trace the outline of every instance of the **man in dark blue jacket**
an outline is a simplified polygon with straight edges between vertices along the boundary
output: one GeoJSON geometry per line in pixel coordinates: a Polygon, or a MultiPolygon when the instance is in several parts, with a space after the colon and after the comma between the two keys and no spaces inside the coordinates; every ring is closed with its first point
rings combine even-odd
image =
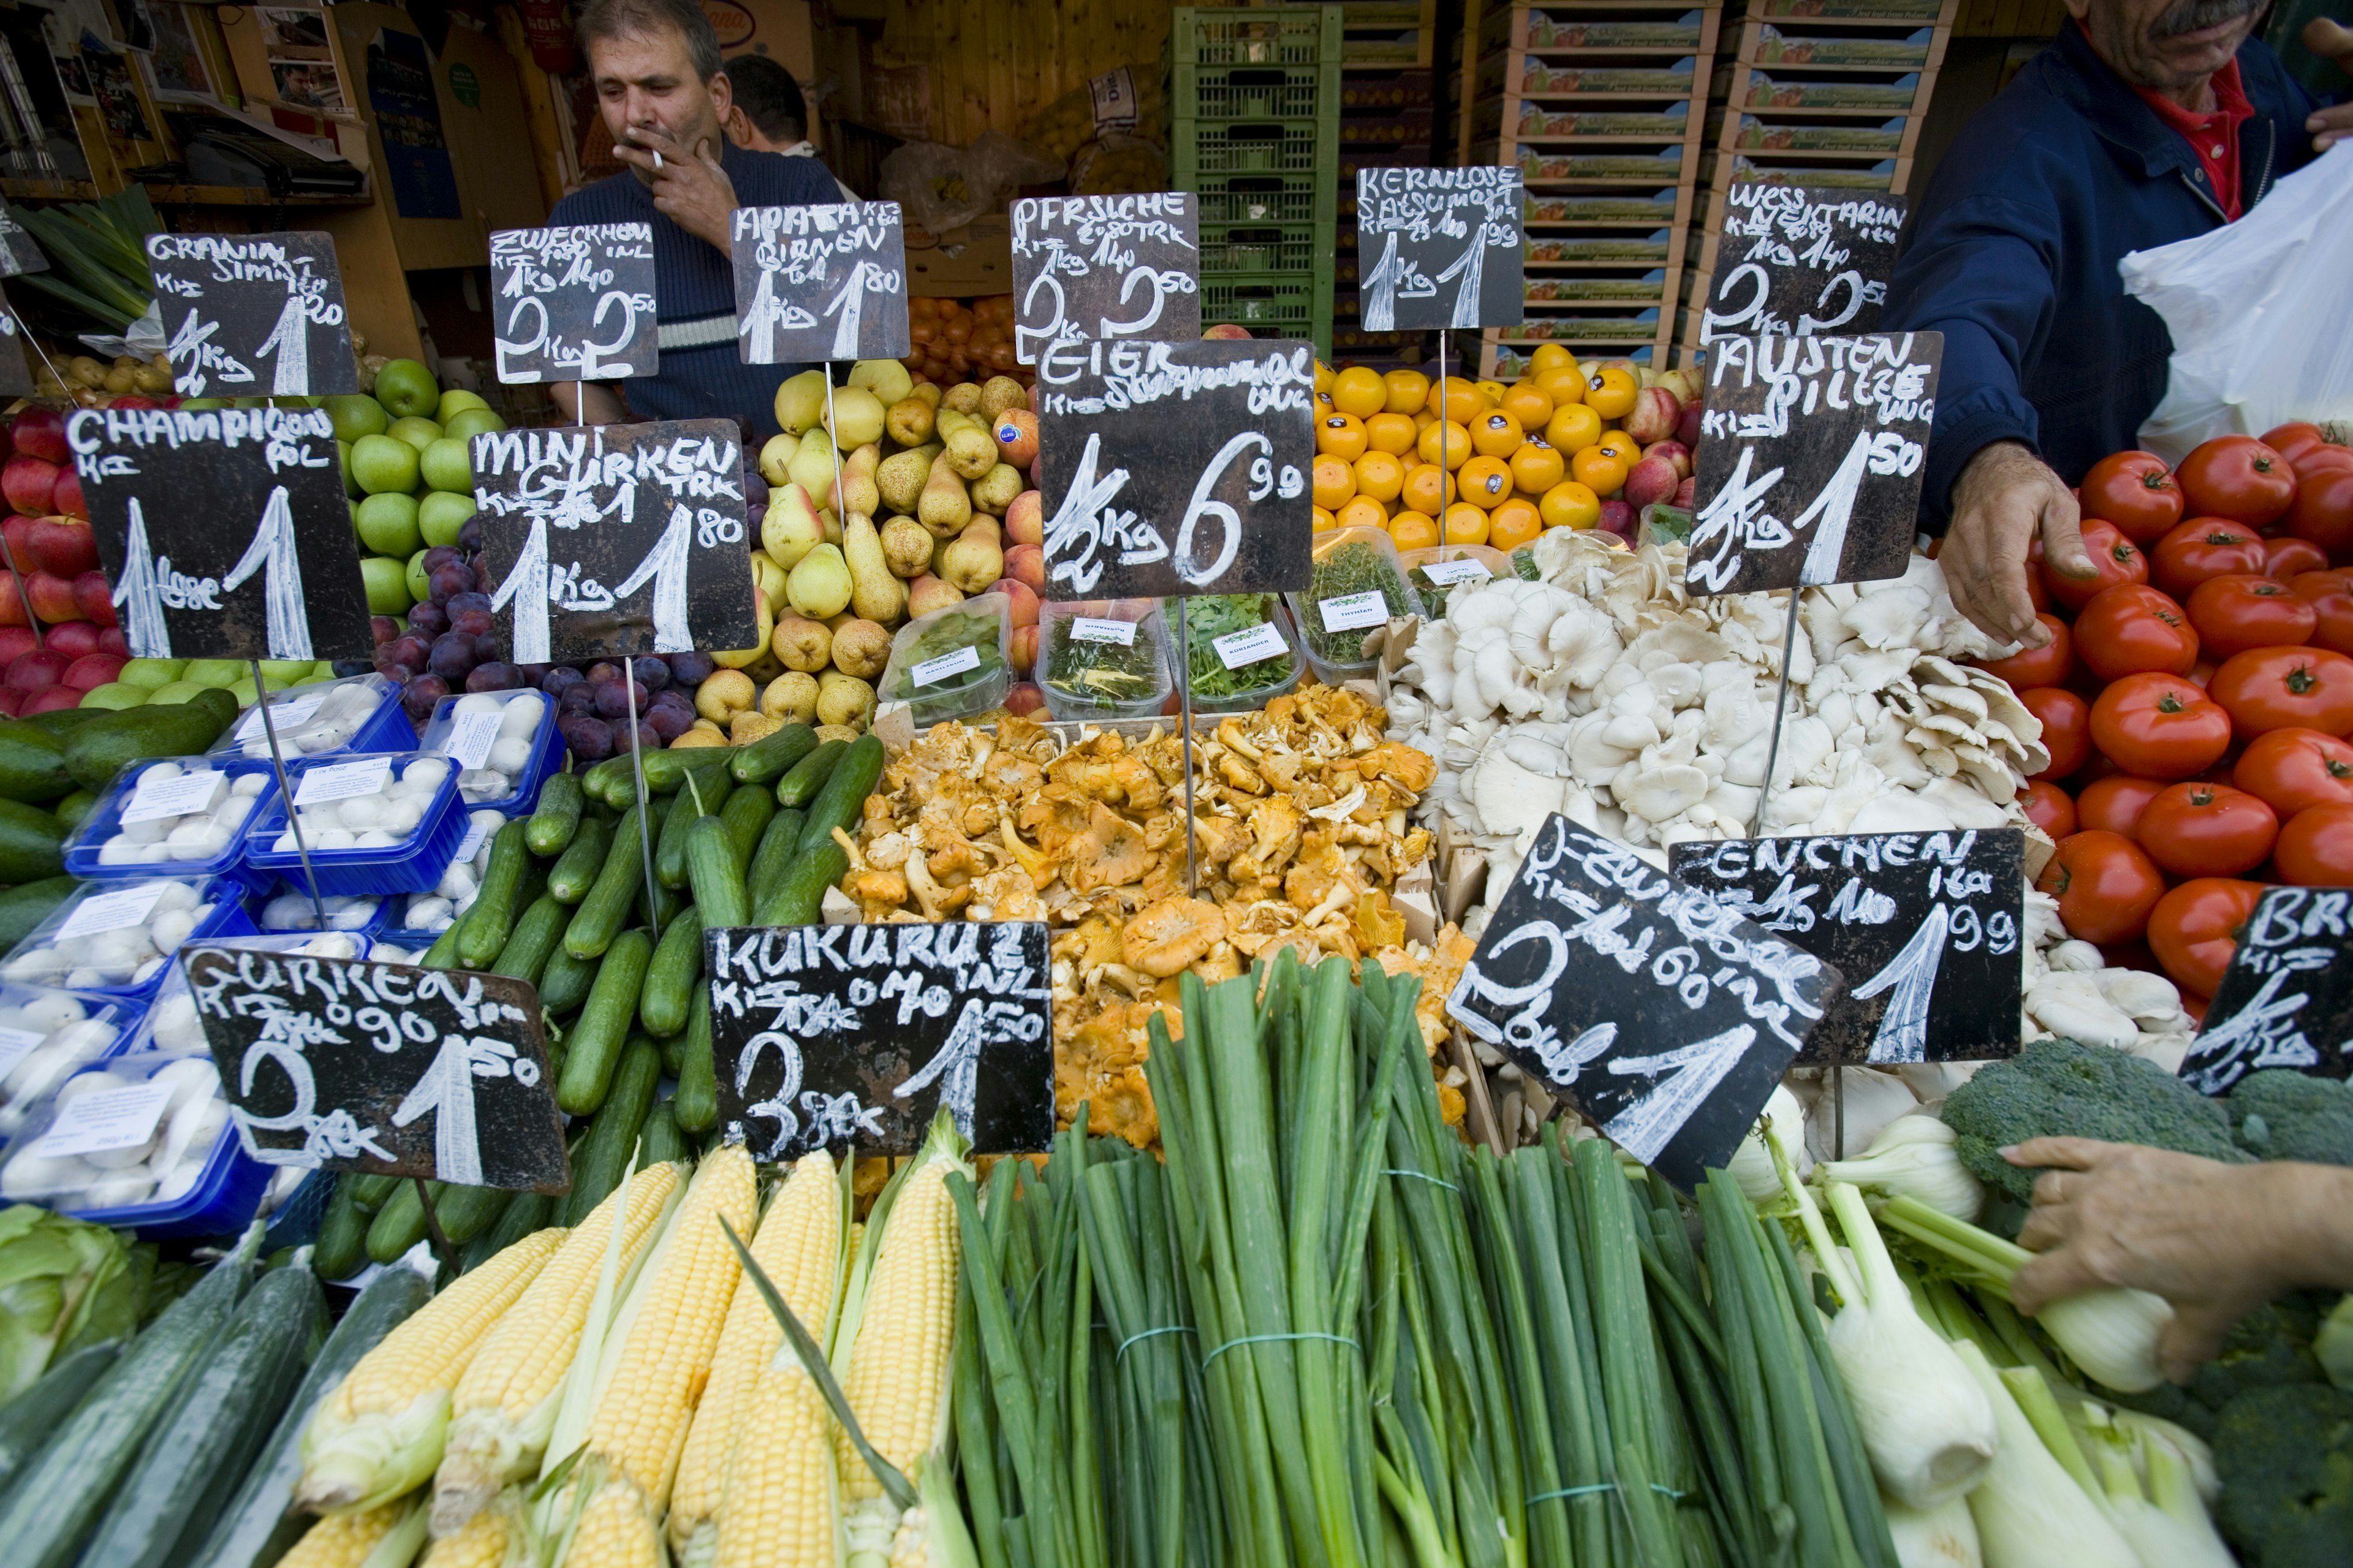
{"type": "MultiPolygon", "coordinates": [[[[730,143],[722,128],[733,101],[715,33],[695,0],[589,0],[577,26],[616,156],[630,168],[562,199],[550,217],[555,226],[649,221],[653,230],[660,352],[659,373],[626,383],[629,414],[642,420],[730,416],[749,425],[751,448],[777,431],[772,401],[778,384],[803,366],[742,364],[737,350],[729,215],[739,205],[830,205],[841,199],[830,174],[813,159],[748,151],[730,143]]],[[[590,383],[581,392],[583,409],[570,407],[571,384],[554,388],[560,403],[584,423],[608,423],[625,417],[621,402],[608,385],[590,383]]]]}
{"type": "MultiPolygon", "coordinates": [[[[2052,565],[2072,576],[2090,576],[2070,487],[2103,455],[2136,447],[2138,428],[2164,395],[2171,342],[2161,317],[2124,292],[2117,268],[2124,256],[2206,233],[2264,197],[2280,177],[2353,132],[2353,108],[2318,109],[2267,47],[2250,37],[2262,0],[2066,0],[2073,20],[1958,137],[1912,216],[1887,295],[1885,328],[1942,331],[1947,342],[1923,499],[1932,525],[1947,525],[1940,557],[1957,605],[1991,636],[2038,647],[2048,641],[2025,592],[2027,554],[2038,532],[2052,565]]],[[[2353,60],[2353,31],[2317,20],[2305,37],[2315,54],[2353,60]]]]}

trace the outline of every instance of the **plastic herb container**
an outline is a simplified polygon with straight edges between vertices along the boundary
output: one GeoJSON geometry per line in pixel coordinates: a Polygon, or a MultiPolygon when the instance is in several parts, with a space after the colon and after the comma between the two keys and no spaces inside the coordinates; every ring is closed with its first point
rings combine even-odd
{"type": "Polygon", "coordinates": [[[1421,548],[1402,552],[1399,560],[1428,618],[1442,619],[1449,596],[1455,588],[1515,575],[1511,559],[1503,552],[1482,544],[1453,544],[1421,548]]]}
{"type": "Polygon", "coordinates": [[[76,890],[0,962],[0,979],[20,984],[51,986],[142,1005],[155,992],[173,956],[185,942],[216,936],[251,934],[255,928],[241,904],[247,888],[237,879],[164,878],[132,882],[90,883],[76,890]]]}
{"type": "MultiPolygon", "coordinates": [[[[177,1057],[206,1055],[209,1049],[183,966],[172,965],[147,1014],[129,1038],[125,1055],[152,1054],[177,1057]]],[[[337,961],[365,959],[371,955],[372,944],[367,936],[332,931],[325,934],[250,936],[237,938],[224,945],[284,954],[307,954],[337,961]]]]}
{"type": "Polygon", "coordinates": [[[1013,682],[1009,649],[1009,599],[1003,594],[984,594],[908,623],[893,638],[889,662],[877,692],[880,704],[906,703],[913,722],[920,728],[988,712],[1001,705],[1013,682]]]}
{"type": "Polygon", "coordinates": [[[414,744],[415,731],[403,709],[401,688],[372,671],[341,679],[293,687],[269,694],[269,723],[266,730],[259,706],[247,710],[209,751],[215,756],[234,752],[259,759],[270,758],[269,729],[275,731],[280,755],[290,762],[299,756],[406,750],[414,744]]]}
{"type": "Polygon", "coordinates": [[[148,1238],[231,1233],[249,1223],[270,1180],[270,1167],[242,1151],[210,1056],[149,1054],[120,1055],[67,1078],[26,1123],[0,1163],[0,1200],[34,1203],[96,1224],[131,1229],[148,1238]]]}
{"type": "Polygon", "coordinates": [[[1192,710],[1198,715],[1252,711],[1297,687],[1305,670],[1295,628],[1276,594],[1205,595],[1183,601],[1187,609],[1182,622],[1191,629],[1187,644],[1180,653],[1178,600],[1165,600],[1163,632],[1172,667],[1189,658],[1192,710]]]}
{"type": "Polygon", "coordinates": [[[288,764],[292,800],[280,800],[248,831],[248,864],[301,884],[303,858],[287,821],[290,805],[302,826],[310,868],[321,894],[377,894],[427,890],[438,883],[465,835],[467,819],[459,804],[455,764],[447,757],[414,752],[308,759],[288,764]]]}
{"type": "Polygon", "coordinates": [[[448,756],[460,764],[457,788],[468,806],[488,806],[511,813],[534,803],[543,779],[561,763],[565,747],[556,728],[556,705],[536,690],[468,693],[446,698],[437,706],[417,745],[421,752],[448,756]]]}
{"type": "Polygon", "coordinates": [[[199,757],[134,762],[115,778],[103,797],[64,844],[66,870],[87,880],[141,880],[174,873],[203,878],[226,873],[240,864],[245,830],[254,812],[277,795],[275,771],[266,759],[199,757]]]}
{"type": "Polygon", "coordinates": [[[1313,545],[1314,567],[1309,589],[1286,595],[1297,620],[1308,664],[1317,679],[1332,685],[1372,671],[1377,661],[1363,653],[1363,636],[1392,618],[1423,614],[1420,601],[1409,583],[1393,542],[1385,531],[1366,525],[1317,533],[1313,545]]]}
{"type": "Polygon", "coordinates": [[[1159,602],[1148,599],[1049,603],[1039,605],[1036,679],[1049,710],[1056,721],[1106,721],[1159,715],[1175,688],[1164,649],[1165,631],[1159,602]]]}
{"type": "Polygon", "coordinates": [[[41,987],[0,983],[0,1144],[18,1133],[27,1118],[69,1075],[117,1050],[134,1014],[129,1006],[104,999],[41,987]]]}

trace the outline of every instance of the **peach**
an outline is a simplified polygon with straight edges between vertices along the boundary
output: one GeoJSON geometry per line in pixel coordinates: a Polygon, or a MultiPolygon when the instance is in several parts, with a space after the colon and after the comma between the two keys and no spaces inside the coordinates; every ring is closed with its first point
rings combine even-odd
{"type": "Polygon", "coordinates": [[[1642,455],[1645,458],[1656,457],[1663,458],[1673,466],[1679,478],[1689,478],[1693,472],[1692,456],[1689,448],[1678,440],[1669,439],[1654,443],[1644,448],[1642,455]]]}
{"type": "Polygon", "coordinates": [[[1013,665],[1017,673],[1025,677],[1030,674],[1035,663],[1039,646],[1039,628],[1034,624],[1015,628],[1010,638],[1010,653],[1013,665]]]}
{"type": "Polygon", "coordinates": [[[1018,544],[1004,552],[1004,574],[1025,584],[1042,595],[1047,584],[1042,546],[1033,543],[1018,544]]]}
{"type": "Polygon", "coordinates": [[[1664,458],[1646,456],[1633,465],[1627,476],[1622,491],[1624,502],[1637,510],[1671,499],[1681,480],[1671,461],[1664,458]]]}
{"type": "Polygon", "coordinates": [[[1621,425],[1629,437],[1644,447],[1666,439],[1674,434],[1681,413],[1681,403],[1671,390],[1662,386],[1651,386],[1641,390],[1621,425]]]}
{"type": "Polygon", "coordinates": [[[1010,625],[1017,629],[1036,625],[1039,619],[1039,595],[1029,584],[1011,577],[1003,577],[990,584],[982,592],[1005,595],[1010,602],[1010,625]]]}
{"type": "Polygon", "coordinates": [[[1025,468],[1035,459],[1038,450],[1038,426],[1036,415],[1026,409],[1008,409],[998,415],[992,428],[1003,461],[1018,468],[1025,468]]]}
{"type": "Polygon", "coordinates": [[[1042,498],[1039,490],[1032,489],[1022,491],[1010,504],[1005,514],[1006,538],[1009,543],[1041,545],[1043,537],[1042,498]]]}
{"type": "Polygon", "coordinates": [[[1005,710],[1016,715],[1027,715],[1044,711],[1045,702],[1041,689],[1035,684],[1025,681],[1015,685],[1008,690],[1004,704],[1005,710]]]}

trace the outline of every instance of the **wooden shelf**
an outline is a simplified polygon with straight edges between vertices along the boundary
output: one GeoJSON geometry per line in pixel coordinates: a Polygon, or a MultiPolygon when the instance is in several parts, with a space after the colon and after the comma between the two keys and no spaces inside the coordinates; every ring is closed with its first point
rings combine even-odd
{"type": "Polygon", "coordinates": [[[146,187],[152,200],[160,205],[256,206],[260,207],[314,206],[365,206],[375,199],[366,190],[348,195],[276,195],[258,187],[149,183],[146,187]]]}
{"type": "Polygon", "coordinates": [[[0,195],[16,200],[66,200],[94,201],[99,194],[95,183],[88,180],[68,180],[53,181],[9,177],[0,179],[0,195]]]}

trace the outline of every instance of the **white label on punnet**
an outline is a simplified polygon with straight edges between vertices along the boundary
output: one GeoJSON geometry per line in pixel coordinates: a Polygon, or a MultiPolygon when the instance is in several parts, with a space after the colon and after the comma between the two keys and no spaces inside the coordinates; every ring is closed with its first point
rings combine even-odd
{"type": "Polygon", "coordinates": [[[463,862],[470,860],[479,850],[481,845],[493,830],[492,825],[486,822],[470,826],[453,858],[454,862],[463,862]]]}
{"type": "Polygon", "coordinates": [[[85,1092],[61,1103],[50,1126],[30,1151],[42,1158],[79,1155],[142,1146],[151,1141],[173,1095],[173,1084],[153,1082],[85,1092]]]}
{"type": "Polygon", "coordinates": [[[1288,647],[1280,631],[1271,622],[1263,622],[1246,630],[1227,634],[1213,639],[1213,646],[1225,668],[1231,670],[1286,654],[1288,647]]]}
{"type": "Polygon", "coordinates": [[[1134,623],[1117,620],[1074,616],[1071,623],[1071,637],[1080,641],[1133,646],[1136,628],[1134,623]]]}
{"type": "Polygon", "coordinates": [[[144,773],[121,814],[121,823],[127,825],[211,810],[228,784],[227,775],[218,772],[185,773],[164,779],[144,773]]]}
{"type": "Polygon", "coordinates": [[[1454,561],[1425,563],[1419,569],[1430,581],[1440,586],[1453,586],[1470,583],[1480,583],[1491,580],[1493,574],[1484,563],[1473,558],[1466,558],[1454,561]]]}
{"type": "Polygon", "coordinates": [[[0,1079],[5,1079],[29,1053],[42,1045],[47,1037],[39,1031],[13,1028],[0,1028],[0,1079]]]}
{"type": "Polygon", "coordinates": [[[129,887],[84,898],[56,931],[54,940],[68,940],[139,925],[148,918],[169,883],[161,881],[129,887]]]}
{"type": "Polygon", "coordinates": [[[499,710],[456,714],[442,750],[464,771],[482,768],[501,732],[502,717],[499,710]]]}
{"type": "Polygon", "coordinates": [[[980,661],[977,648],[970,646],[915,665],[909,673],[913,686],[922,687],[935,684],[955,675],[976,669],[980,661]]]}
{"type": "MultiPolygon", "coordinates": [[[[324,700],[325,692],[322,690],[269,704],[269,730],[281,732],[304,723],[314,714],[324,700]]],[[[244,741],[266,738],[261,707],[258,705],[246,714],[236,733],[236,740],[244,741]]]]}
{"type": "Polygon", "coordinates": [[[1373,590],[1320,601],[1318,607],[1326,632],[1338,632],[1369,627],[1384,623],[1388,615],[1385,596],[1380,591],[1373,590]]]}
{"type": "Polygon", "coordinates": [[[392,759],[388,756],[375,756],[311,770],[303,774],[293,803],[297,807],[380,793],[389,780],[392,759]]]}

